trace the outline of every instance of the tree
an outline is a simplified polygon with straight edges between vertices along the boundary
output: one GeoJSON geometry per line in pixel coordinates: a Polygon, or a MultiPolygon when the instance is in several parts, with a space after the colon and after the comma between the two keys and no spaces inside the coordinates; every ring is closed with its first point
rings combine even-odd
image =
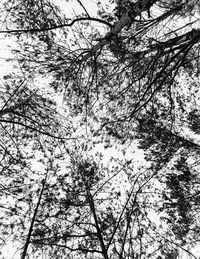
{"type": "MultiPolygon", "coordinates": [[[[15,39],[17,47],[12,49],[17,61],[16,72],[4,77],[4,82],[0,120],[2,129],[1,154],[2,197],[9,202],[4,207],[5,211],[2,215],[2,246],[9,235],[22,242],[22,257],[37,258],[42,254],[49,258],[159,258],[179,258],[181,251],[196,259],[192,247],[198,244],[198,211],[199,203],[198,180],[198,159],[199,151],[198,136],[199,92],[198,88],[199,70],[198,65],[200,32],[198,28],[199,1],[184,1],[176,0],[168,2],[160,0],[116,1],[99,1],[95,4],[96,12],[93,16],[83,1],[73,1],[74,12],[70,13],[61,12],[66,8],[56,2],[47,0],[35,1],[23,1],[19,0],[14,3],[2,2],[1,9],[3,14],[1,31],[6,37],[15,39]],[[138,167],[134,158],[127,159],[127,149],[133,149],[133,143],[143,150],[145,157],[142,165],[138,167]],[[117,149],[125,158],[111,158],[106,165],[102,154],[94,150],[102,145],[107,150],[117,149]],[[159,225],[150,217],[151,213],[166,223],[159,225]],[[62,101],[62,108],[55,100],[56,94],[62,101]],[[38,173],[34,168],[36,160],[41,168],[38,173]],[[3,221],[4,215],[10,216],[10,222],[3,221]]],[[[72,4],[67,1],[66,6],[68,11],[72,4]]]]}

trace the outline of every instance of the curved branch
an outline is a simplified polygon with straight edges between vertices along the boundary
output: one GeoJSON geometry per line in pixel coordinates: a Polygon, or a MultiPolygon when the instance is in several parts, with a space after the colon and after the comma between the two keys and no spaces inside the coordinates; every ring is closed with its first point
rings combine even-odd
{"type": "Polygon", "coordinates": [[[28,126],[30,125],[25,125],[24,123],[20,122],[2,119],[0,119],[0,123],[1,122],[7,123],[20,125],[24,127],[32,130],[45,135],[56,139],[67,140],[72,140],[72,139],[76,140],[78,138],[71,138],[61,137],[53,135],[52,134],[36,128],[37,127],[28,126]]]}
{"type": "Polygon", "coordinates": [[[84,10],[85,12],[88,16],[89,18],[90,16],[86,9],[80,0],[77,0],[78,2],[84,10]]]}
{"type": "Polygon", "coordinates": [[[0,31],[1,34],[6,33],[26,33],[31,32],[29,33],[40,32],[49,31],[65,27],[70,27],[75,23],[81,21],[93,21],[98,22],[104,24],[109,27],[111,28],[114,26],[108,22],[98,18],[88,17],[82,17],[80,18],[74,19],[72,22],[63,24],[57,25],[50,27],[44,28],[40,28],[22,29],[8,30],[4,30],[0,31]]]}
{"type": "Polygon", "coordinates": [[[158,233],[164,240],[178,247],[187,253],[191,256],[196,259],[198,259],[198,257],[197,257],[191,252],[187,249],[182,246],[176,242],[173,241],[158,233]]]}

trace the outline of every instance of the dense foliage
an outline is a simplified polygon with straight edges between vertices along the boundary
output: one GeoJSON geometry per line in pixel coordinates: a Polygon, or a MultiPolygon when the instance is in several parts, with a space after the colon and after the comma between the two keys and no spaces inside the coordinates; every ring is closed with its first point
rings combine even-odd
{"type": "Polygon", "coordinates": [[[0,244],[2,256],[10,259],[14,254],[5,255],[5,250],[12,245],[16,247],[15,255],[23,258],[76,258],[133,259],[154,258],[159,259],[198,258],[199,238],[200,229],[199,224],[200,196],[199,189],[199,158],[200,152],[199,137],[200,115],[199,68],[200,31],[199,27],[200,5],[198,0],[175,0],[171,1],[157,0],[58,1],[50,0],[1,1],[1,34],[4,40],[15,42],[11,48],[13,59],[10,63],[14,69],[1,80],[0,111],[0,244]]]}

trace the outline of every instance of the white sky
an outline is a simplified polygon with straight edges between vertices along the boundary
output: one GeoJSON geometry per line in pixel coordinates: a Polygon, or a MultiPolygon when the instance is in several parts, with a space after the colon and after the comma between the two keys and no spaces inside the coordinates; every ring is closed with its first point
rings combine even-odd
{"type": "Polygon", "coordinates": [[[8,45],[10,44],[12,46],[14,42],[12,40],[8,39],[5,40],[1,34],[0,43],[0,79],[2,79],[4,75],[8,74],[10,71],[11,73],[12,65],[10,64],[5,60],[10,59],[14,58],[13,57],[12,52],[11,54],[11,49],[8,45]]]}

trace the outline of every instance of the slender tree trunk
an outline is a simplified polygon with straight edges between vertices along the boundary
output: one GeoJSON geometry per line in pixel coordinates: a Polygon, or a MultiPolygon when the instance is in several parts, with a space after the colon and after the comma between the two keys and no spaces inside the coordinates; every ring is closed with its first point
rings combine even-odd
{"type": "Polygon", "coordinates": [[[22,251],[21,259],[25,259],[27,252],[30,241],[31,236],[33,229],[34,224],[36,216],[37,216],[38,209],[40,204],[44,189],[46,181],[46,179],[42,181],[42,187],[38,201],[35,209],[33,217],[31,223],[28,234],[26,240],[26,242],[24,246],[23,253],[22,251]]]}
{"type": "Polygon", "coordinates": [[[89,190],[88,189],[87,194],[89,201],[90,208],[94,219],[97,232],[97,235],[99,239],[102,251],[102,256],[103,254],[104,259],[109,259],[107,252],[107,250],[104,242],[103,237],[101,233],[101,231],[99,227],[98,221],[95,208],[93,198],[89,190]]]}

